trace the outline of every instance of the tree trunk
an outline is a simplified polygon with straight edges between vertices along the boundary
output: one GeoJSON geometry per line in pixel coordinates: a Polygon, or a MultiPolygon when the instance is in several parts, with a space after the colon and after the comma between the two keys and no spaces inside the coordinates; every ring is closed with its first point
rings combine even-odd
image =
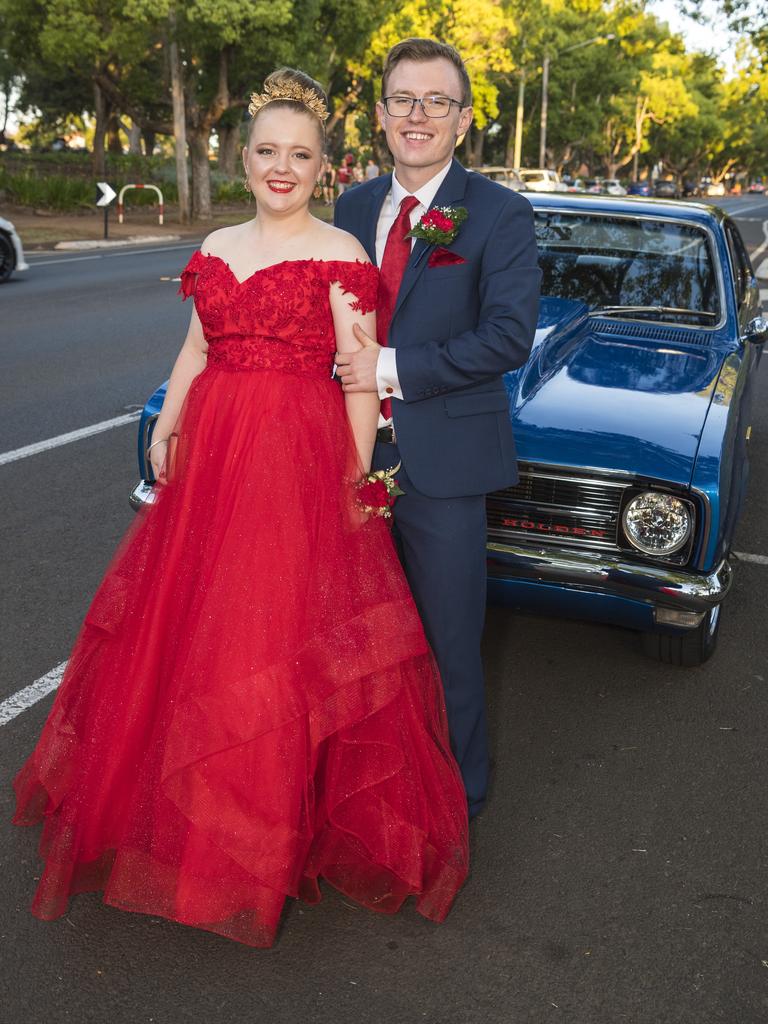
{"type": "Polygon", "coordinates": [[[392,158],[386,142],[386,138],[383,131],[377,129],[372,136],[371,143],[374,158],[382,173],[384,173],[385,169],[392,166],[392,158]]]}
{"type": "Polygon", "coordinates": [[[192,219],[208,219],[212,218],[210,165],[208,155],[210,131],[206,128],[199,128],[189,131],[189,150],[191,158],[192,180],[192,219]]]}
{"type": "Polygon", "coordinates": [[[150,157],[153,155],[156,141],[156,131],[144,128],[141,133],[143,143],[144,155],[150,157]]]}
{"type": "Polygon", "coordinates": [[[135,121],[131,120],[130,126],[123,125],[123,129],[126,133],[128,137],[128,153],[131,155],[141,155],[141,126],[135,121]]]}
{"type": "Polygon", "coordinates": [[[483,165],[484,153],[485,129],[480,129],[473,126],[471,136],[471,167],[479,167],[483,165]]]}
{"type": "Polygon", "coordinates": [[[169,55],[173,113],[174,138],[178,203],[178,217],[180,224],[188,223],[190,219],[190,202],[187,157],[185,99],[182,81],[180,60],[176,38],[176,11],[172,8],[169,14],[169,32],[170,38],[169,55]]]}
{"type": "Polygon", "coordinates": [[[4,105],[3,120],[0,129],[0,138],[5,138],[9,118],[12,86],[12,79],[6,78],[3,83],[2,92],[3,90],[4,105]]]}
{"type": "Polygon", "coordinates": [[[105,162],[105,148],[106,124],[108,113],[108,105],[103,92],[99,86],[94,81],[94,101],[95,125],[93,143],[92,161],[93,175],[98,178],[104,178],[106,173],[105,162]]]}
{"type": "Polygon", "coordinates": [[[123,155],[123,148],[119,133],[120,127],[120,122],[117,113],[113,111],[110,115],[107,122],[107,146],[109,154],[123,155]]]}
{"type": "Polygon", "coordinates": [[[211,129],[231,107],[228,83],[228,74],[230,47],[224,47],[219,54],[219,79],[216,93],[206,108],[202,108],[199,103],[194,79],[187,83],[187,90],[184,97],[187,117],[187,136],[192,168],[192,219],[210,219],[212,215],[211,192],[211,174],[208,154],[211,129]]]}
{"type": "Polygon", "coordinates": [[[507,143],[505,161],[506,166],[518,168],[522,163],[522,141],[524,114],[525,73],[522,69],[518,77],[518,87],[515,122],[511,125],[507,143]]]}
{"type": "Polygon", "coordinates": [[[220,124],[217,129],[219,143],[218,158],[218,169],[234,179],[238,172],[238,159],[240,148],[240,123],[234,125],[230,124],[220,124]]]}

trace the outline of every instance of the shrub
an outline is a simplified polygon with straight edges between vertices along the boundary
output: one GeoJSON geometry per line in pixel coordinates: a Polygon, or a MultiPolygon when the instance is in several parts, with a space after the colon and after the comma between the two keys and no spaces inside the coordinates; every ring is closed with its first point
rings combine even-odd
{"type": "Polygon", "coordinates": [[[16,204],[36,208],[48,208],[66,212],[93,205],[95,199],[93,183],[87,180],[52,174],[37,174],[29,170],[21,173],[12,174],[0,166],[0,188],[10,200],[16,204]]]}

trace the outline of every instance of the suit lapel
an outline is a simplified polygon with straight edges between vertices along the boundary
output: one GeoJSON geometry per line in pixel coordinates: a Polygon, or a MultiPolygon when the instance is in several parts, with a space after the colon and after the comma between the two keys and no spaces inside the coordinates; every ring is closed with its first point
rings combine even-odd
{"type": "MultiPolygon", "coordinates": [[[[460,203],[463,199],[466,190],[467,178],[467,172],[454,157],[450,170],[439,188],[431,207],[449,206],[460,203]]],[[[401,282],[392,318],[393,321],[400,308],[415,284],[427,263],[426,253],[432,247],[422,239],[417,239],[401,282]]]]}
{"type": "Polygon", "coordinates": [[[364,230],[360,239],[370,259],[374,265],[378,265],[376,257],[376,239],[379,216],[385,199],[391,188],[391,173],[375,180],[370,189],[367,211],[364,220],[364,230]]]}

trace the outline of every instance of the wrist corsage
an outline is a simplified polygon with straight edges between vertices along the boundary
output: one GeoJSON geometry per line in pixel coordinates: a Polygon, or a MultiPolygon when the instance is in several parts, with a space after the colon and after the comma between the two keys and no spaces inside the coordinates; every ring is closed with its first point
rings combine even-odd
{"type": "Polygon", "coordinates": [[[422,239],[429,244],[448,245],[454,241],[458,233],[460,225],[468,218],[468,210],[463,207],[435,207],[428,210],[406,236],[422,239]]]}
{"type": "Polygon", "coordinates": [[[401,467],[401,462],[389,469],[372,472],[363,477],[356,485],[356,500],[358,508],[361,512],[388,519],[392,517],[392,508],[397,497],[403,493],[394,477],[401,467]]]}

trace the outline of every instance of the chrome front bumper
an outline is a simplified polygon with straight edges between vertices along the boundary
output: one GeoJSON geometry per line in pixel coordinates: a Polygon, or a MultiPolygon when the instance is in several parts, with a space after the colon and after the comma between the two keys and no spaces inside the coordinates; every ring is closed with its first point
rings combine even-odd
{"type": "MultiPolygon", "coordinates": [[[[655,610],[662,609],[694,613],[702,617],[725,599],[732,582],[732,568],[725,559],[709,574],[699,574],[664,566],[641,565],[601,552],[576,550],[554,547],[534,547],[489,542],[487,546],[489,578],[498,581],[540,583],[575,591],[615,597],[652,606],[655,610]]],[[[129,501],[135,511],[155,501],[157,496],[151,483],[140,480],[131,493],[129,501]]]]}
{"type": "Polygon", "coordinates": [[[582,552],[556,547],[538,548],[490,542],[487,546],[489,565],[489,577],[502,582],[506,579],[547,584],[580,591],[612,596],[667,609],[704,614],[724,600],[731,586],[732,570],[727,560],[723,560],[710,574],[698,574],[669,567],[641,565],[599,552],[582,552]]]}

